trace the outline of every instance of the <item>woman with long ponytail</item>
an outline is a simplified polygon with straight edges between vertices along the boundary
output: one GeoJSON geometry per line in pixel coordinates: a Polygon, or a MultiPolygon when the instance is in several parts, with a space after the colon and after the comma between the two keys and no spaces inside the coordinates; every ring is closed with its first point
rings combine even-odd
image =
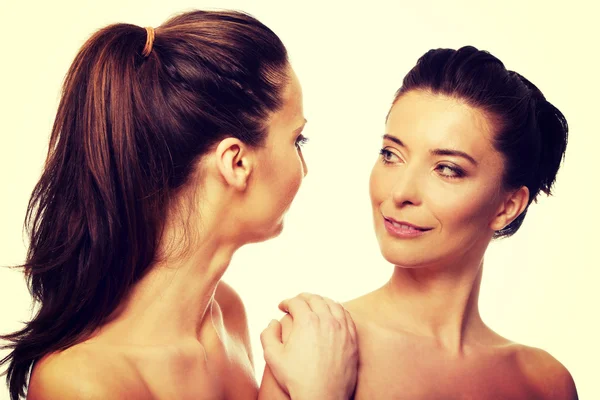
{"type": "MultiPolygon", "coordinates": [[[[26,220],[30,241],[24,268],[38,312],[20,331],[3,336],[11,353],[4,359],[11,398],[50,399],[177,399],[256,398],[259,389],[255,382],[244,306],[232,288],[219,281],[236,249],[247,243],[269,239],[281,231],[282,217],[289,206],[306,171],[300,147],[304,143],[301,87],[288,61],[286,48],[271,30],[246,13],[192,11],[174,17],[155,29],[126,24],[111,25],[97,32],[83,46],[67,73],[42,175],[31,196],[26,220]]],[[[311,309],[298,307],[309,303],[295,300],[284,303],[289,312],[314,323],[296,326],[295,338],[282,347],[275,322],[262,334],[267,357],[285,390],[294,397],[342,398],[354,386],[355,370],[334,366],[357,362],[352,320],[339,304],[314,296],[311,309]],[[308,379],[289,367],[297,365],[299,353],[319,366],[308,379]],[[332,347],[327,353],[302,345],[308,339],[332,347]]]]}

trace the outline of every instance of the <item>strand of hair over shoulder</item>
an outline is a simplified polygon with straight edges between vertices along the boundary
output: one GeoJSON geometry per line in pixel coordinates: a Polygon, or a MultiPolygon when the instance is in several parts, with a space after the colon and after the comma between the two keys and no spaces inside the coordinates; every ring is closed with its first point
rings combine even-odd
{"type": "Polygon", "coordinates": [[[146,38],[146,42],[142,52],[143,57],[148,57],[152,51],[154,41],[155,37],[155,31],[153,27],[145,27],[146,32],[147,34],[146,38]]]}

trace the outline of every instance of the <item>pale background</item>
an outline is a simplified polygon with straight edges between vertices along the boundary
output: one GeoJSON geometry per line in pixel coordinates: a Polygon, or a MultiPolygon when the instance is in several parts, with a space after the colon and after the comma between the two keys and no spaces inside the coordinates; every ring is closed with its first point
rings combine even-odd
{"type": "MultiPolygon", "coordinates": [[[[259,378],[264,364],[258,335],[271,319],[281,317],[276,307],[280,300],[305,290],[320,293],[343,302],[380,286],[389,276],[392,268],[381,258],[372,230],[367,185],[370,169],[376,159],[385,114],[404,74],[413,66],[419,56],[431,48],[473,45],[490,51],[533,82],[565,113],[571,128],[566,160],[558,179],[555,196],[532,207],[521,230],[511,239],[491,245],[487,255],[480,305],[484,320],[508,338],[548,350],[571,371],[582,399],[600,399],[599,371],[598,284],[598,173],[598,93],[598,31],[591,1],[448,1],[398,2],[365,1],[356,6],[346,2],[271,1],[109,0],[98,2],[78,0],[30,1],[0,0],[0,188],[0,266],[22,263],[25,253],[22,224],[29,195],[39,176],[63,78],[78,49],[93,31],[114,21],[156,26],[174,13],[188,9],[210,7],[243,9],[259,18],[283,38],[305,93],[306,135],[312,140],[305,149],[309,173],[287,218],[285,232],[276,240],[243,248],[235,257],[225,278],[245,299],[259,378]]],[[[0,268],[0,333],[15,330],[30,314],[29,296],[20,272],[0,268]]],[[[0,400],[9,399],[4,384],[0,385],[0,400]]]]}

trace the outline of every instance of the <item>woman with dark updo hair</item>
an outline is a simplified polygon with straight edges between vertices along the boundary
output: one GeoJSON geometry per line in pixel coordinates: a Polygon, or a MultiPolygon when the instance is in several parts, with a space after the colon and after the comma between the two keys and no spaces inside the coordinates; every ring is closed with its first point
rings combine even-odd
{"type": "MultiPolygon", "coordinates": [[[[384,258],[394,265],[392,277],[383,287],[345,304],[358,328],[360,363],[355,399],[408,399],[412,400],[455,399],[546,399],[577,400],[575,385],[569,371],[545,351],[515,343],[494,332],[483,322],[477,307],[485,252],[492,240],[515,234],[523,222],[528,208],[541,193],[550,194],[566,149],[568,128],[565,116],[548,101],[537,87],[518,73],[506,69],[502,62],[487,52],[468,46],[458,50],[436,49],[425,53],[404,79],[387,117],[382,149],[370,177],[370,192],[375,231],[384,258]]],[[[272,382],[267,368],[262,387],[285,397],[272,382]]],[[[292,319],[287,315],[284,324],[284,340],[292,319]]]]}

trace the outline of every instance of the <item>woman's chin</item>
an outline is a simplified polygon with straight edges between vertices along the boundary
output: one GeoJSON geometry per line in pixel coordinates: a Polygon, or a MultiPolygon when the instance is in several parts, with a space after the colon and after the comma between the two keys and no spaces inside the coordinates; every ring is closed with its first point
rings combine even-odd
{"type": "Polygon", "coordinates": [[[257,243],[263,242],[274,238],[280,235],[283,230],[283,219],[274,224],[268,227],[264,227],[261,229],[257,230],[250,235],[245,236],[242,241],[244,244],[257,243]]]}
{"type": "Polygon", "coordinates": [[[271,239],[276,237],[280,235],[281,234],[283,230],[284,224],[283,218],[277,222],[274,227],[270,234],[265,240],[271,239]]]}
{"type": "Polygon", "coordinates": [[[385,260],[397,267],[402,268],[421,268],[426,266],[425,259],[420,255],[413,255],[405,253],[401,254],[397,251],[390,251],[385,249],[381,249],[381,253],[385,260]]]}

